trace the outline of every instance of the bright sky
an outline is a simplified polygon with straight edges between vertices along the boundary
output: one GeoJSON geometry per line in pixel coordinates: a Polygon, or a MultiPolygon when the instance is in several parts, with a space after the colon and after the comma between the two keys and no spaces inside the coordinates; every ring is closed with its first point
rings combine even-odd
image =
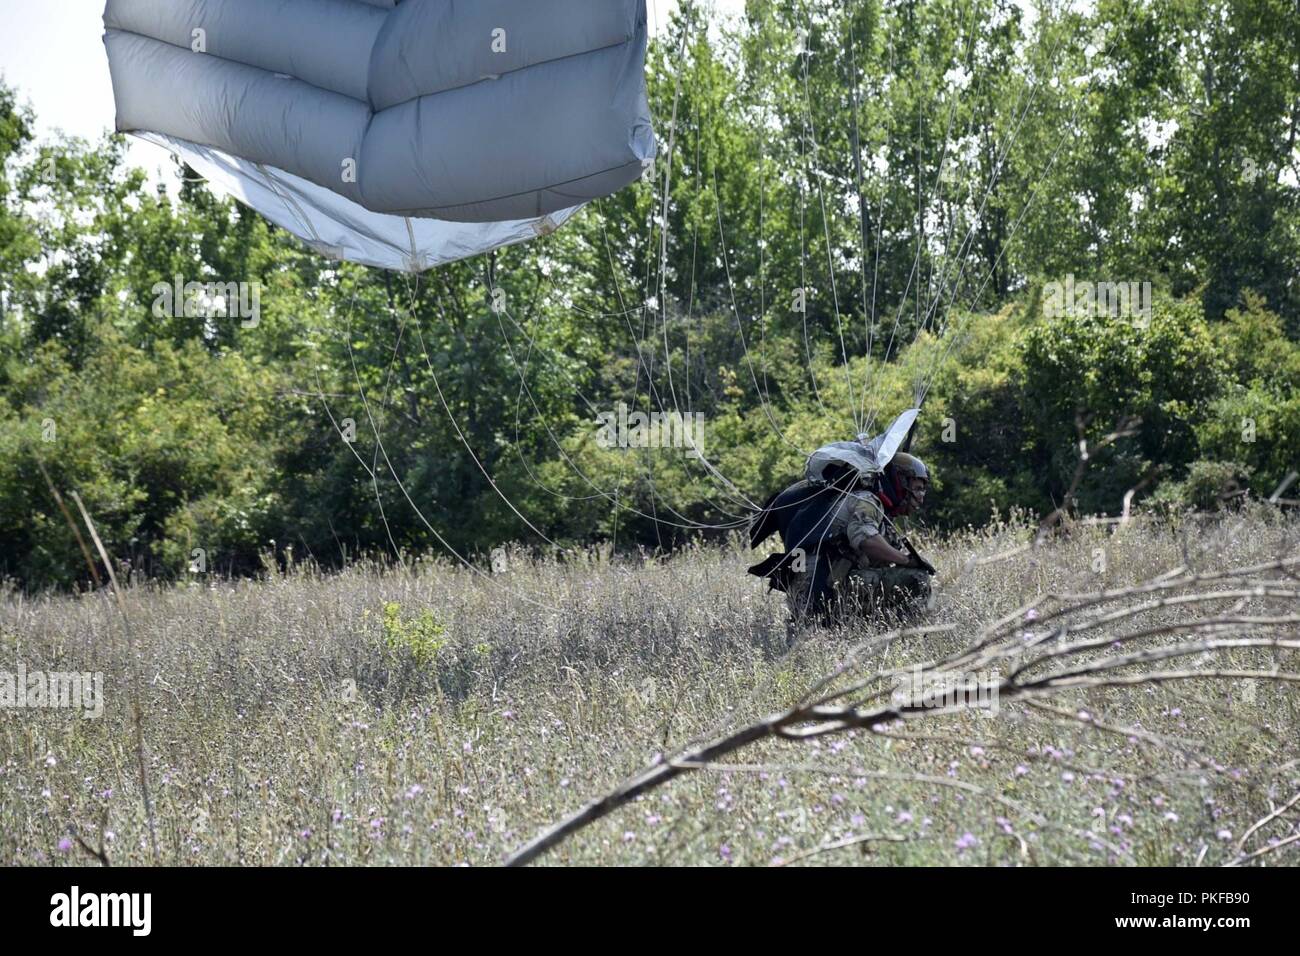
{"type": "MultiPolygon", "coordinates": [[[[0,73],[8,86],[17,88],[20,101],[27,101],[37,113],[38,138],[45,139],[55,128],[94,142],[113,127],[115,112],[106,55],[102,41],[104,0],[0,0],[0,73]]],[[[172,166],[164,150],[148,144],[136,143],[130,155],[132,161],[148,168],[172,166]]]]}

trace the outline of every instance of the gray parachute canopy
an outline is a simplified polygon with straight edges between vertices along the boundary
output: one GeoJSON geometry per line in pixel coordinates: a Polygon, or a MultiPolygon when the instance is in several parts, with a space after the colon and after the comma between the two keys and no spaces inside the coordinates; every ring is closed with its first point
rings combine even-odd
{"type": "Polygon", "coordinates": [[[857,471],[859,478],[868,478],[881,473],[903,444],[919,413],[919,408],[912,408],[905,411],[894,420],[885,432],[873,438],[863,434],[856,441],[836,442],[821,446],[809,456],[805,472],[806,479],[816,483],[823,483],[829,480],[828,469],[835,470],[833,466],[844,467],[857,471]]]}
{"type": "Polygon", "coordinates": [[[643,0],[107,0],[105,39],[117,108],[117,128],[168,148],[208,180],[216,191],[245,202],[325,255],[414,272],[553,231],[589,200],[612,193],[640,177],[656,152],[643,75],[647,24],[643,0]]]}

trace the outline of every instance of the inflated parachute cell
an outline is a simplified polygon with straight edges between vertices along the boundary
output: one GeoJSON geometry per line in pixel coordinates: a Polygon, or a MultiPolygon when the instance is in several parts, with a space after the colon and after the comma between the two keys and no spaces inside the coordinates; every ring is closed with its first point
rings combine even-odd
{"type": "Polygon", "coordinates": [[[611,193],[638,179],[656,152],[643,75],[647,27],[643,0],[107,0],[105,37],[117,108],[117,128],[163,145],[208,179],[216,190],[245,202],[329,256],[414,271],[550,232],[588,201],[611,193]]]}

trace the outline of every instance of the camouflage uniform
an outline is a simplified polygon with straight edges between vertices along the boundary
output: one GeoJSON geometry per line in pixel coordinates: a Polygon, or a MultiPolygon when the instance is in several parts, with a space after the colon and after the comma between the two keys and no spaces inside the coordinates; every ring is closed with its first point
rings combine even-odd
{"type": "MultiPolygon", "coordinates": [[[[872,567],[865,558],[859,557],[846,576],[844,596],[870,611],[896,610],[904,614],[911,614],[925,609],[930,599],[930,576],[922,569],[889,565],[872,567]]],[[[879,534],[895,549],[906,553],[906,548],[892,523],[888,519],[878,498],[872,493],[861,493],[861,499],[856,501],[846,530],[850,546],[856,554],[867,539],[879,534]]]]}
{"type": "Polygon", "coordinates": [[[879,567],[853,568],[846,574],[845,598],[854,601],[859,607],[872,611],[892,611],[908,618],[923,611],[929,606],[931,590],[929,575],[921,569],[890,566],[879,567]]]}
{"type": "Polygon", "coordinates": [[[858,550],[868,538],[881,534],[891,546],[901,551],[905,549],[877,496],[869,492],[856,492],[839,498],[829,517],[824,540],[844,541],[847,547],[827,548],[806,555],[804,570],[795,573],[787,590],[787,597],[792,614],[797,621],[812,614],[826,619],[835,600],[842,601],[868,612],[890,610],[914,613],[927,607],[930,594],[929,576],[921,569],[890,566],[871,566],[858,550]]]}

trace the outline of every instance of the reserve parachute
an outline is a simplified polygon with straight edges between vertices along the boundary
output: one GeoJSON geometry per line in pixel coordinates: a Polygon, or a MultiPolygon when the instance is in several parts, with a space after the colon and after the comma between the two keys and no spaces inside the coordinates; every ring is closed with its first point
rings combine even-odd
{"type": "Polygon", "coordinates": [[[644,0],[110,0],[104,14],[106,44],[117,110],[116,128],[165,147],[207,179],[215,191],[243,202],[329,257],[414,272],[545,234],[559,227],[585,203],[625,187],[643,174],[656,153],[643,72],[648,28],[644,0]]]}
{"type": "Polygon", "coordinates": [[[897,452],[904,447],[920,413],[920,408],[910,408],[899,415],[883,433],[872,438],[865,434],[859,435],[855,442],[834,442],[820,447],[809,456],[805,469],[805,479],[817,485],[833,483],[838,475],[847,472],[855,473],[860,481],[882,473],[897,452]]]}

